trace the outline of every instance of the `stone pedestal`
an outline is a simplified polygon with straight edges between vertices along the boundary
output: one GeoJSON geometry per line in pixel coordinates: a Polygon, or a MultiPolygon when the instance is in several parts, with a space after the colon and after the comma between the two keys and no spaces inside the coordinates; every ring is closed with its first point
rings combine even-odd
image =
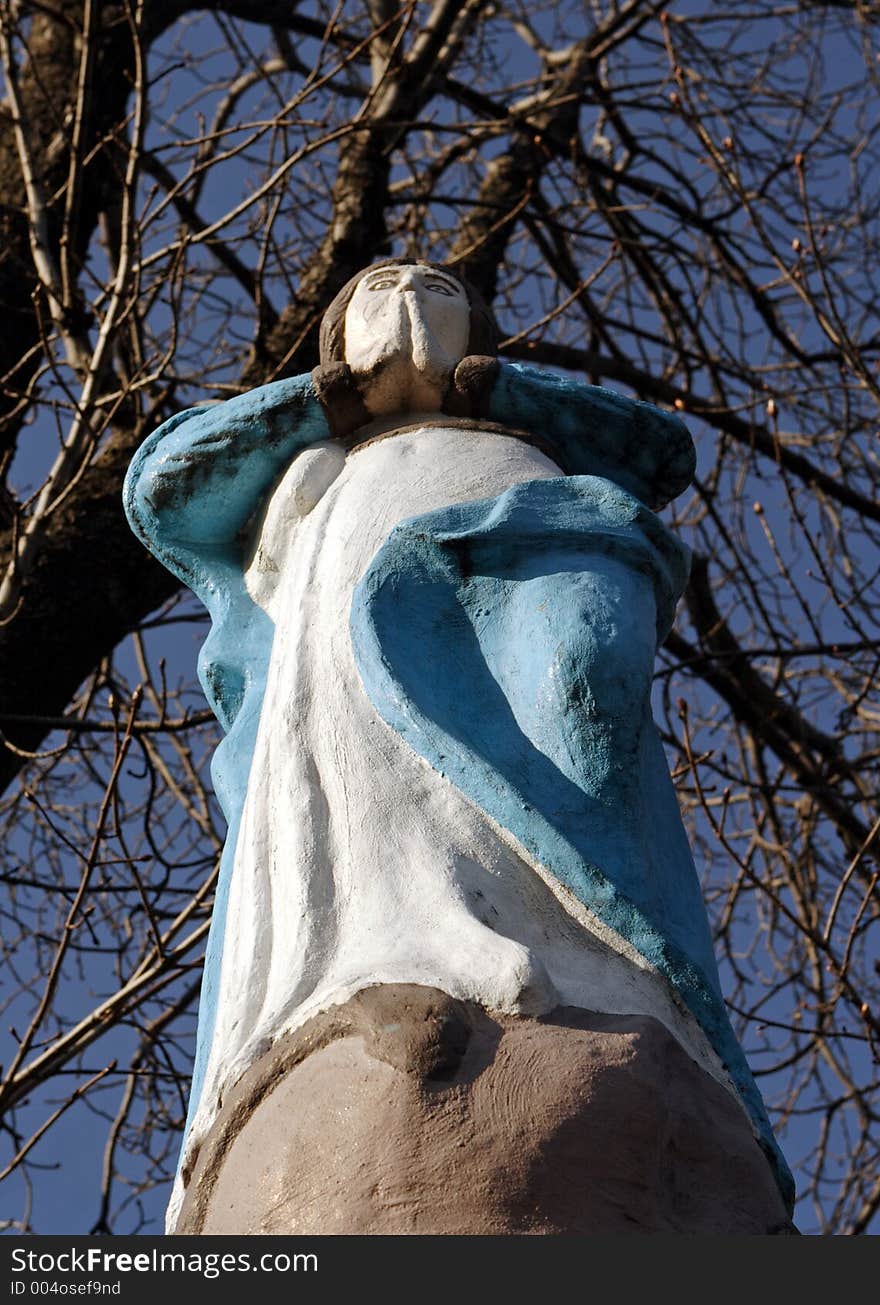
{"type": "Polygon", "coordinates": [[[739,1104],[724,1087],[693,1062],[663,1025],[652,1017],[608,1015],[565,1006],[540,1019],[495,1014],[416,985],[383,985],[364,990],[279,1042],[235,1084],[189,1171],[178,1234],[600,1234],[604,1233],[779,1234],[795,1233],[768,1163],[739,1104]]]}

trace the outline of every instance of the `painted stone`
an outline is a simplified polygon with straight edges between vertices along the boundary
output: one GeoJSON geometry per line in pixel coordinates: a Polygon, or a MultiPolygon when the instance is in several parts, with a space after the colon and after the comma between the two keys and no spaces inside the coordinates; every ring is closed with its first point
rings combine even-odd
{"type": "MultiPolygon", "coordinates": [[[[783,1209],[793,1189],[755,1085],[725,1014],[704,906],[649,703],[653,661],[687,578],[688,552],[655,513],[692,478],[694,447],[676,417],[606,390],[495,360],[492,318],[473,291],[446,268],[394,262],[367,270],[342,290],[322,326],[322,364],[315,372],[174,417],[147,440],[132,464],[124,493],[129,520],[146,545],[202,598],[213,620],[198,666],[204,689],[226,732],[211,771],[229,824],[205,969],[190,1114],[168,1229],[183,1228],[200,1198],[186,1188],[203,1152],[215,1154],[225,1103],[258,1064],[316,1019],[374,988],[434,991],[498,1019],[552,1021],[554,1012],[580,1010],[634,1020],[672,1040],[694,1069],[694,1083],[713,1082],[742,1120],[743,1136],[774,1176],[783,1209]]],[[[568,1216],[545,1210],[549,1230],[568,1216]]]]}
{"type": "Polygon", "coordinates": [[[191,1235],[468,1234],[793,1234],[784,1201],[744,1114],[730,1094],[694,1062],[661,1022],[648,1016],[611,1015],[563,1006],[547,1017],[501,1015],[428,988],[385,985],[362,990],[343,1006],[333,1006],[274,1044],[237,1082],[200,1154],[181,1209],[178,1232],[191,1235]]]}

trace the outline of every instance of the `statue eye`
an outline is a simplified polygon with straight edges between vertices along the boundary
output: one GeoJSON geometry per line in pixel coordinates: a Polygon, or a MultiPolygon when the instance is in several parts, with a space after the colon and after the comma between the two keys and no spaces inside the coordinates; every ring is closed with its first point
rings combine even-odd
{"type": "Polygon", "coordinates": [[[452,297],[456,293],[451,287],[444,283],[440,282],[428,282],[425,287],[430,291],[452,297]]]}
{"type": "Polygon", "coordinates": [[[371,281],[367,287],[368,291],[380,290],[393,287],[398,279],[394,276],[387,276],[371,281]]]}

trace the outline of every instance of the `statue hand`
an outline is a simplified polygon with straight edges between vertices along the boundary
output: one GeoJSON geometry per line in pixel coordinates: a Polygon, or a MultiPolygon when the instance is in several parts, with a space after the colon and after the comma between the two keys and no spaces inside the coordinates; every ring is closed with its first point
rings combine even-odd
{"type": "Polygon", "coordinates": [[[484,416],[488,410],[489,398],[498,373],[499,365],[496,357],[484,355],[467,355],[457,364],[449,387],[444,398],[443,410],[454,416],[471,417],[484,416]]]}
{"type": "Polygon", "coordinates": [[[333,437],[344,437],[370,420],[370,415],[364,403],[359,381],[348,364],[341,360],[313,368],[311,375],[316,394],[324,410],[333,437]]]}

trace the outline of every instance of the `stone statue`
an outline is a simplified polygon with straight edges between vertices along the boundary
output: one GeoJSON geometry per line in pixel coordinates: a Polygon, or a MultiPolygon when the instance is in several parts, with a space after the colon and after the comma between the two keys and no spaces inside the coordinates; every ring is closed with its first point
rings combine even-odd
{"type": "Polygon", "coordinates": [[[170,1232],[755,1232],[788,1231],[792,1183],[723,1006],[704,905],[649,703],[653,661],[688,575],[688,551],[654,514],[691,481],[693,444],[679,419],[642,402],[495,358],[495,326],[487,306],[453,269],[400,260],[368,268],[346,285],[325,314],[316,371],[172,417],[143,444],[130,469],[124,495],[131,526],[157,557],[198,594],[213,618],[198,672],[226,733],[211,770],[229,824],[206,963],[188,1129],[169,1215],[170,1232]]]}

